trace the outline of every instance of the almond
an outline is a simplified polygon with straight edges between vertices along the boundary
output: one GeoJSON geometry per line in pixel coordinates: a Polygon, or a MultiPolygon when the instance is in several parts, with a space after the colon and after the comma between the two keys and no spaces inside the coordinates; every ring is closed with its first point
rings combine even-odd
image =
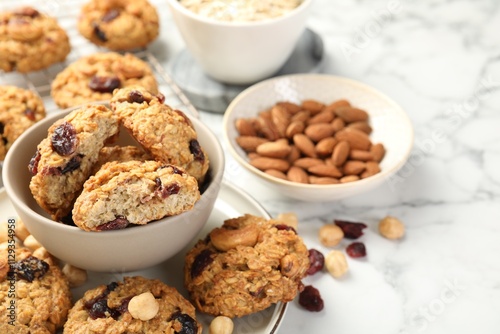
{"type": "Polygon", "coordinates": [[[364,110],[358,108],[348,107],[340,107],[335,110],[335,114],[339,117],[343,119],[346,123],[350,123],[362,121],[367,121],[369,116],[368,115],[364,110]]]}
{"type": "Polygon", "coordinates": [[[345,176],[340,179],[340,183],[345,183],[352,182],[356,181],[360,179],[359,176],[355,175],[347,175],[349,176],[345,176]]]}
{"type": "Polygon", "coordinates": [[[324,165],[325,163],[322,159],[305,157],[303,158],[301,158],[294,161],[293,165],[307,170],[309,168],[318,165],[324,165]]]}
{"type": "Polygon", "coordinates": [[[349,158],[353,160],[364,161],[366,162],[367,161],[373,160],[373,155],[370,151],[356,150],[351,150],[349,154],[349,158]]]}
{"type": "Polygon", "coordinates": [[[363,179],[374,175],[380,172],[381,170],[379,165],[378,162],[374,161],[370,161],[366,162],[366,167],[365,171],[361,174],[361,178],[363,178],[363,179]]]}
{"type": "Polygon", "coordinates": [[[373,160],[379,162],[382,160],[385,154],[385,147],[380,143],[376,143],[378,144],[374,144],[370,149],[370,153],[371,152],[373,156],[373,160]]]}
{"type": "Polygon", "coordinates": [[[252,136],[241,136],[236,138],[236,141],[241,148],[247,152],[255,152],[257,147],[262,144],[267,142],[270,141],[264,138],[252,136]]]}
{"type": "Polygon", "coordinates": [[[339,141],[337,145],[335,147],[332,154],[331,160],[333,164],[334,165],[338,167],[342,166],[345,162],[349,154],[350,150],[350,146],[348,142],[346,141],[339,141]]]}
{"type": "Polygon", "coordinates": [[[334,134],[334,131],[331,125],[332,124],[324,123],[319,123],[317,124],[313,124],[306,127],[304,131],[305,135],[307,135],[311,140],[315,142],[319,142],[320,140],[325,138],[330,137],[334,134]]]}
{"type": "Polygon", "coordinates": [[[349,160],[343,166],[343,171],[345,175],[358,175],[363,172],[366,168],[366,164],[365,163],[361,161],[349,160]]]}
{"type": "Polygon", "coordinates": [[[325,110],[330,110],[334,111],[339,108],[344,107],[350,107],[351,105],[347,100],[343,99],[339,100],[337,100],[330,104],[325,107],[325,110]]]}
{"type": "Polygon", "coordinates": [[[288,162],[291,164],[292,164],[301,157],[301,154],[299,149],[294,145],[290,145],[291,150],[287,158],[288,162]]]}
{"type": "Polygon", "coordinates": [[[312,115],[318,114],[318,113],[322,111],[322,110],[325,106],[324,104],[316,100],[310,99],[308,100],[306,100],[302,101],[302,105],[301,105],[303,109],[310,111],[312,115]]]}
{"type": "Polygon", "coordinates": [[[315,145],[314,144],[309,137],[303,134],[297,134],[293,136],[293,141],[296,147],[306,156],[316,158],[317,156],[315,149],[315,145]]]}
{"type": "Polygon", "coordinates": [[[331,111],[325,110],[327,111],[322,111],[309,119],[308,122],[309,126],[311,124],[326,123],[330,123],[334,118],[335,117],[333,112],[331,111]]]}
{"type": "Polygon", "coordinates": [[[309,183],[314,184],[337,184],[340,182],[339,179],[330,177],[320,177],[312,175],[310,176],[309,177],[309,183]]]}
{"type": "Polygon", "coordinates": [[[301,168],[296,166],[291,166],[286,175],[289,181],[301,183],[309,183],[308,180],[308,175],[305,170],[301,168]]]}
{"type": "Polygon", "coordinates": [[[344,140],[345,141],[349,142],[351,149],[367,150],[371,147],[371,142],[367,134],[359,130],[350,128],[345,128],[335,134],[335,138],[340,141],[344,140]]]}
{"type": "Polygon", "coordinates": [[[280,136],[281,137],[285,137],[285,132],[290,122],[291,115],[285,107],[279,106],[274,106],[271,110],[271,112],[272,120],[280,136]]]}
{"type": "Polygon", "coordinates": [[[292,137],[296,134],[303,133],[304,129],[305,129],[305,125],[303,121],[292,121],[288,126],[285,132],[286,137],[289,138],[294,138],[292,137]]]}
{"type": "Polygon", "coordinates": [[[236,128],[240,135],[241,136],[257,136],[257,133],[254,124],[256,120],[254,119],[237,119],[235,123],[236,128]]]}
{"type": "Polygon", "coordinates": [[[272,119],[271,112],[262,112],[257,119],[258,128],[260,133],[266,138],[272,141],[276,140],[280,138],[280,135],[277,128],[272,119]]]}
{"type": "Polygon", "coordinates": [[[288,145],[288,141],[286,139],[282,139],[274,142],[267,142],[260,145],[256,148],[256,152],[262,156],[266,157],[277,158],[284,158],[288,156],[292,148],[288,145]]]}
{"type": "Polygon", "coordinates": [[[290,114],[295,114],[303,109],[302,108],[302,107],[294,103],[290,102],[282,101],[284,102],[278,102],[277,105],[286,108],[290,114]]]}
{"type": "Polygon", "coordinates": [[[281,171],[273,169],[268,169],[264,171],[266,172],[265,173],[277,178],[285,180],[288,180],[286,174],[281,171]]]}
{"type": "Polygon", "coordinates": [[[311,113],[307,110],[303,110],[293,115],[291,119],[291,122],[298,121],[306,122],[310,117],[311,113]]]}
{"type": "Polygon", "coordinates": [[[261,157],[250,160],[250,164],[255,167],[263,171],[271,169],[274,169],[280,171],[285,172],[289,169],[290,165],[286,160],[273,158],[264,157],[261,157]]]}
{"type": "Polygon", "coordinates": [[[247,155],[247,157],[251,160],[256,158],[261,157],[260,155],[255,152],[249,152],[247,155]]]}
{"type": "Polygon", "coordinates": [[[369,135],[370,133],[371,135],[372,130],[371,126],[365,121],[358,121],[360,122],[355,122],[348,124],[349,129],[350,128],[353,128],[361,131],[369,135]]]}
{"type": "Polygon", "coordinates": [[[345,122],[340,118],[335,118],[331,123],[332,129],[334,130],[334,134],[335,133],[341,130],[345,127],[345,122]]]}
{"type": "Polygon", "coordinates": [[[342,172],[336,167],[334,166],[329,166],[325,164],[321,165],[318,165],[308,168],[308,172],[315,175],[320,176],[324,176],[329,177],[338,178],[343,176],[342,172]]]}
{"type": "Polygon", "coordinates": [[[328,137],[319,141],[316,145],[316,151],[318,155],[323,156],[327,156],[331,155],[337,143],[337,140],[333,137],[328,137]]]}

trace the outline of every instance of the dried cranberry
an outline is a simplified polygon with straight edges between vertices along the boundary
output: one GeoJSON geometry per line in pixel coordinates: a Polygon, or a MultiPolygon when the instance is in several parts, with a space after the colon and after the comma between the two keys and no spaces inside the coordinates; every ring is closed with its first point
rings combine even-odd
{"type": "Polygon", "coordinates": [[[162,105],[165,101],[165,96],[163,94],[159,93],[155,96],[159,99],[158,100],[162,105]]]}
{"type": "Polygon", "coordinates": [[[82,159],[83,159],[83,155],[79,154],[71,158],[68,162],[61,170],[61,174],[65,174],[72,171],[77,169],[80,167],[82,159]]]}
{"type": "Polygon", "coordinates": [[[30,255],[23,260],[15,262],[16,263],[11,264],[11,270],[16,272],[17,276],[29,282],[33,282],[34,279],[39,278],[44,276],[49,269],[49,264],[42,260],[30,255]]]}
{"type": "Polygon", "coordinates": [[[175,166],[171,165],[168,167],[171,167],[174,174],[183,175],[184,175],[184,172],[175,166]]]}
{"type": "Polygon", "coordinates": [[[112,77],[94,76],[89,82],[88,87],[94,91],[102,93],[112,93],[115,89],[120,87],[121,85],[120,79],[117,77],[112,77]]]}
{"type": "Polygon", "coordinates": [[[316,273],[317,272],[322,270],[324,266],[324,255],[319,251],[315,249],[310,249],[309,252],[309,257],[310,265],[306,273],[308,275],[312,275],[316,273]]]}
{"type": "Polygon", "coordinates": [[[4,129],[5,125],[1,122],[0,123],[0,134],[3,134],[4,133],[4,129]]]}
{"type": "Polygon", "coordinates": [[[101,20],[103,22],[109,22],[113,20],[120,15],[120,11],[119,11],[116,9],[112,9],[108,11],[104,14],[104,15],[101,20]]]}
{"type": "Polygon", "coordinates": [[[127,227],[130,223],[125,217],[121,216],[117,216],[114,220],[101,225],[97,226],[97,230],[99,231],[114,230],[123,229],[127,227]]]}
{"type": "Polygon", "coordinates": [[[94,23],[93,33],[97,36],[96,37],[103,42],[106,42],[107,40],[106,34],[100,29],[99,25],[94,23]]]}
{"type": "Polygon", "coordinates": [[[76,129],[70,122],[64,122],[58,126],[54,129],[54,133],[51,139],[52,148],[61,156],[67,156],[75,152],[77,144],[76,129]]]}
{"type": "Polygon", "coordinates": [[[319,290],[310,285],[309,286],[305,286],[303,291],[299,295],[299,304],[309,311],[316,312],[321,311],[324,307],[324,303],[320,295],[319,290]]]}
{"type": "Polygon", "coordinates": [[[136,90],[132,90],[129,94],[129,102],[134,103],[142,103],[146,100],[144,96],[141,92],[136,90]]]}
{"type": "Polygon", "coordinates": [[[357,258],[366,256],[366,249],[365,245],[361,242],[355,242],[346,247],[346,251],[349,256],[353,258],[357,258]]]}
{"type": "Polygon", "coordinates": [[[205,158],[204,152],[203,152],[199,143],[196,139],[194,139],[190,141],[189,146],[190,151],[194,156],[195,160],[203,162],[205,158]]]}
{"type": "Polygon", "coordinates": [[[266,295],[264,291],[264,287],[261,287],[256,290],[258,291],[251,291],[249,292],[251,296],[255,297],[260,299],[265,297],[266,295]]]}
{"type": "Polygon", "coordinates": [[[32,175],[36,175],[38,172],[38,166],[41,156],[40,152],[37,148],[37,150],[31,159],[29,163],[28,168],[30,172],[32,175]]]}
{"type": "Polygon", "coordinates": [[[198,276],[202,273],[205,268],[213,262],[213,258],[211,257],[212,253],[209,249],[205,249],[196,256],[194,260],[193,264],[191,268],[191,277],[194,278],[198,276]]]}
{"type": "Polygon", "coordinates": [[[182,313],[178,311],[172,314],[172,315],[168,321],[178,321],[181,325],[182,327],[180,331],[176,331],[175,333],[182,334],[196,334],[198,331],[198,325],[196,321],[190,316],[187,314],[182,313]]]}
{"type": "Polygon", "coordinates": [[[40,15],[40,13],[36,10],[34,8],[28,7],[24,7],[19,9],[18,9],[13,12],[15,14],[13,15],[32,17],[30,18],[34,18],[40,15]]]}
{"type": "Polygon", "coordinates": [[[35,121],[35,114],[33,110],[29,108],[27,108],[24,112],[25,115],[29,120],[34,121],[35,121]]]}
{"type": "Polygon", "coordinates": [[[127,297],[123,299],[122,300],[120,306],[119,306],[115,309],[122,314],[128,311],[128,305],[130,301],[133,297],[134,296],[129,296],[131,297],[127,297]]]}
{"type": "Polygon", "coordinates": [[[356,239],[363,235],[363,231],[362,230],[367,227],[367,225],[363,223],[346,221],[342,220],[334,220],[334,223],[342,229],[344,233],[344,237],[350,239],[356,239]]]}
{"type": "Polygon", "coordinates": [[[92,319],[103,318],[107,317],[109,315],[115,319],[117,319],[121,313],[119,309],[122,305],[116,309],[109,308],[107,304],[107,297],[111,291],[113,291],[118,285],[115,281],[106,286],[106,289],[98,296],[85,302],[84,307],[88,312],[92,319]]]}
{"type": "Polygon", "coordinates": [[[115,290],[118,286],[118,283],[116,282],[113,282],[109,283],[106,287],[107,293],[108,293],[115,290]]]}
{"type": "Polygon", "coordinates": [[[106,316],[106,312],[109,312],[109,308],[107,304],[107,299],[101,299],[99,300],[98,300],[94,303],[91,306],[88,310],[89,316],[93,319],[101,318],[105,318],[106,316]]]}
{"type": "Polygon", "coordinates": [[[289,231],[293,231],[296,235],[297,234],[296,230],[291,226],[284,224],[277,224],[272,227],[274,227],[278,229],[279,230],[289,231]]]}
{"type": "Polygon", "coordinates": [[[178,194],[180,190],[180,185],[176,183],[173,183],[166,186],[163,185],[161,180],[158,176],[155,180],[155,181],[157,188],[154,193],[158,194],[161,198],[167,198],[171,195],[178,194]]]}

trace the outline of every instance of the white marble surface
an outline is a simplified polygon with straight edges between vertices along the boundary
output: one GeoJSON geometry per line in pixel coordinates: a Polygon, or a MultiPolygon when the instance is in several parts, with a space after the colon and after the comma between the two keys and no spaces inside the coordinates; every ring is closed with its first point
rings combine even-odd
{"type": "MultiPolygon", "coordinates": [[[[366,222],[370,227],[361,240],[366,244],[368,256],[365,260],[348,259],[351,271],[345,278],[338,280],[324,273],[307,278],[304,282],[319,288],[326,301],[324,310],[316,314],[303,310],[296,301],[292,302],[279,333],[347,333],[351,334],[378,333],[397,334],[430,333],[475,333],[500,334],[500,160],[500,2],[493,0],[424,0],[420,1],[352,0],[316,0],[308,25],[323,37],[326,50],[324,72],[356,79],[373,86],[396,100],[408,113],[414,125],[416,135],[413,153],[408,163],[399,173],[399,182],[384,185],[368,193],[337,202],[309,203],[287,199],[268,189],[242,168],[228,154],[225,179],[245,189],[272,214],[291,211],[296,212],[300,219],[299,233],[303,235],[309,246],[328,252],[317,240],[317,230],[337,217],[366,222]],[[403,240],[395,242],[380,238],[376,228],[378,220],[388,214],[396,216],[405,222],[408,232],[403,240]]],[[[161,38],[152,48],[163,56],[164,65],[168,66],[168,60],[183,48],[183,42],[169,19],[167,11],[161,38]]],[[[221,139],[221,115],[202,112],[201,117],[221,139]]],[[[338,249],[343,249],[348,243],[343,243],[338,249]]]]}

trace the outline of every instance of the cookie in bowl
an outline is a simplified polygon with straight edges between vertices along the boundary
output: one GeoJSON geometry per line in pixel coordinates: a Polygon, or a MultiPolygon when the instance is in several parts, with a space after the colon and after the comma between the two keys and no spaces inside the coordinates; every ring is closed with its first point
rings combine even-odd
{"type": "Polygon", "coordinates": [[[44,69],[54,64],[65,60],[71,49],[68,37],[66,33],[59,25],[55,19],[38,11],[32,7],[27,6],[0,13],[0,69],[7,72],[16,71],[23,73],[44,69]]]}
{"type": "Polygon", "coordinates": [[[171,287],[156,279],[148,279],[140,276],[124,277],[123,282],[113,282],[107,285],[101,285],[86,292],[82,298],[78,300],[70,311],[64,329],[64,334],[91,333],[183,333],[202,334],[202,325],[196,320],[195,309],[175,288],[171,287]]]}
{"type": "Polygon", "coordinates": [[[127,53],[123,55],[113,52],[105,52],[90,55],[79,59],[71,64],[56,76],[51,85],[51,95],[57,105],[62,108],[67,108],[90,102],[109,100],[114,89],[135,85],[139,85],[157,93],[158,85],[150,66],[146,62],[131,54],[127,53]]]}
{"type": "Polygon", "coordinates": [[[42,99],[32,91],[14,86],[0,86],[0,161],[4,160],[6,154],[13,143],[22,133],[35,123],[45,117],[45,108],[42,99]]]}
{"type": "Polygon", "coordinates": [[[12,328],[16,329],[15,333],[56,333],[57,329],[61,328],[66,320],[68,312],[71,307],[71,294],[68,281],[50,255],[41,258],[33,255],[29,249],[18,246],[13,257],[12,248],[0,250],[0,315],[2,319],[0,326],[0,333],[13,333],[12,328]]]}
{"type": "Polygon", "coordinates": [[[212,230],[207,238],[200,240],[187,254],[185,260],[184,283],[196,308],[202,312],[216,316],[239,317],[263,310],[277,302],[287,302],[293,300],[303,286],[301,281],[310,265],[307,248],[294,229],[279,222],[247,214],[247,215],[225,221],[222,227],[212,230]]]}

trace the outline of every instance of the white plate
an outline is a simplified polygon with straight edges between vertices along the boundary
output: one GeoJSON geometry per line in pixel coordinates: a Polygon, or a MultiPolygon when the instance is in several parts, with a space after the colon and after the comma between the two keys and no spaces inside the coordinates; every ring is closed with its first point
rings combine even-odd
{"type": "MultiPolygon", "coordinates": [[[[125,276],[139,275],[150,278],[157,278],[169,285],[178,289],[181,294],[187,297],[187,292],[183,286],[183,276],[184,256],[187,250],[199,239],[204,238],[210,230],[221,225],[225,219],[237,217],[246,213],[271,218],[260,204],[243,191],[229,184],[223,182],[213,210],[206,225],[192,243],[185,249],[169,260],[156,266],[140,271],[123,273],[119,272],[113,273],[105,273],[89,272],[89,278],[85,285],[72,289],[74,300],[81,298],[85,291],[101,284],[107,284],[113,281],[121,280],[125,276]]],[[[253,333],[258,334],[276,334],[287,309],[287,303],[279,303],[263,311],[241,318],[234,319],[235,328],[233,334],[253,333]]],[[[16,218],[17,214],[11,204],[4,189],[0,189],[0,221],[4,221],[10,218],[16,218]]],[[[198,313],[197,320],[201,322],[204,328],[203,332],[208,334],[208,326],[213,317],[198,313]]]]}

